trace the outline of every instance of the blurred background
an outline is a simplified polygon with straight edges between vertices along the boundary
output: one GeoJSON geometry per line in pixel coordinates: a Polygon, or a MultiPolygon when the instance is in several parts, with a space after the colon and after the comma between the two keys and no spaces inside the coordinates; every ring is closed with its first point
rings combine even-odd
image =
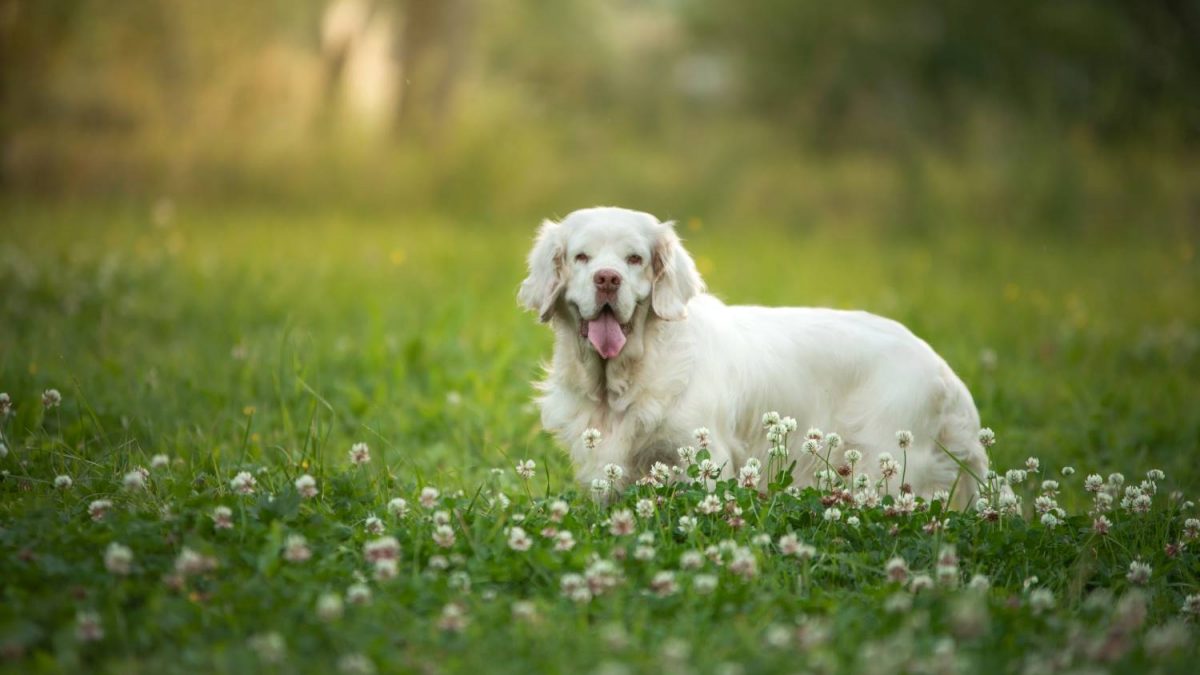
{"type": "Polygon", "coordinates": [[[1116,230],[1178,234],[1195,230],[1200,208],[1200,2],[1189,0],[920,0],[743,0],[725,3],[670,0],[0,0],[0,183],[6,193],[59,200],[128,199],[364,208],[395,214],[435,213],[478,224],[526,221],[597,203],[621,203],[676,218],[919,234],[932,228],[959,227],[1076,234],[1116,230]]]}

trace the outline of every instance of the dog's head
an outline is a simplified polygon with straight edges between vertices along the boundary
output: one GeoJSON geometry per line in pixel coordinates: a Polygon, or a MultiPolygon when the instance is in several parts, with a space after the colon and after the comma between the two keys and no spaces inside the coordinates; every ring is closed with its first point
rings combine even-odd
{"type": "Polygon", "coordinates": [[[529,275],[521,285],[518,297],[523,306],[538,313],[543,323],[557,317],[578,326],[580,340],[586,340],[602,359],[617,358],[630,335],[641,329],[647,315],[667,320],[685,319],[688,300],[705,289],[692,258],[684,250],[671,222],[661,222],[648,213],[608,207],[577,210],[559,222],[544,221],[529,257],[529,275]]]}

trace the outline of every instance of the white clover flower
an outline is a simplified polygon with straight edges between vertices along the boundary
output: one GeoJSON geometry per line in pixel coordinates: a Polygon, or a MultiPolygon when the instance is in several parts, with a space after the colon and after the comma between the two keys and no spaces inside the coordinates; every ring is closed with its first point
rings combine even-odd
{"type": "Polygon", "coordinates": [[[1183,538],[1189,541],[1193,541],[1200,538],[1200,519],[1194,518],[1189,518],[1185,520],[1183,530],[1183,538]]]}
{"type": "Polygon", "coordinates": [[[432,534],[433,541],[441,548],[449,548],[453,546],[456,540],[456,535],[452,528],[447,525],[437,525],[432,534]]]}
{"type": "Polygon", "coordinates": [[[1017,486],[1025,482],[1027,478],[1027,473],[1025,470],[1017,469],[1011,469],[1006,472],[1005,477],[1006,482],[1011,486],[1017,486]]]}
{"type": "Polygon", "coordinates": [[[119,543],[114,542],[109,544],[104,555],[104,561],[106,569],[112,574],[123,576],[130,574],[133,560],[133,553],[130,548],[119,543]]]}
{"type": "Polygon", "coordinates": [[[824,511],[823,516],[824,520],[828,522],[835,522],[841,520],[842,515],[840,510],[836,507],[829,507],[824,511]]]}
{"type": "Polygon", "coordinates": [[[1089,474],[1084,481],[1084,487],[1087,492],[1096,493],[1102,489],[1104,485],[1104,478],[1098,474],[1089,474]]]}
{"type": "Polygon", "coordinates": [[[302,535],[298,534],[292,534],[287,537],[285,544],[283,558],[289,562],[296,563],[301,563],[310,559],[312,554],[307,544],[306,538],[302,535]]]}
{"type": "Polygon", "coordinates": [[[364,522],[364,530],[369,534],[374,535],[378,535],[382,534],[385,528],[383,521],[373,514],[368,516],[364,522]]]}
{"type": "Polygon", "coordinates": [[[363,442],[358,442],[353,444],[348,453],[350,462],[355,465],[362,465],[371,462],[369,446],[363,442]]]}
{"type": "Polygon", "coordinates": [[[907,449],[912,445],[914,438],[912,432],[907,430],[901,430],[896,432],[895,436],[898,446],[902,449],[907,449]]]}
{"type": "Polygon", "coordinates": [[[931,502],[939,501],[944,503],[949,501],[949,491],[944,489],[940,489],[933,492],[930,497],[931,502]]]}
{"type": "Polygon", "coordinates": [[[565,517],[569,512],[569,504],[561,499],[553,501],[549,508],[549,517],[552,522],[559,523],[563,521],[565,517]]]}
{"type": "Polygon", "coordinates": [[[1046,527],[1052,529],[1061,523],[1055,513],[1051,512],[1047,512],[1042,515],[1040,521],[1046,527]]]}
{"type": "Polygon", "coordinates": [[[1029,600],[1030,607],[1034,612],[1039,614],[1054,608],[1056,602],[1055,597],[1050,590],[1043,588],[1037,588],[1030,593],[1029,600]]]}
{"type": "Polygon", "coordinates": [[[188,576],[205,573],[216,569],[217,565],[216,559],[199,553],[187,547],[183,547],[176,559],[175,564],[175,571],[182,576],[188,576]]]}
{"type": "Polygon", "coordinates": [[[594,478],[591,483],[591,491],[598,496],[602,496],[610,491],[611,487],[611,483],[607,479],[601,478],[594,478]]]}
{"type": "Polygon", "coordinates": [[[801,446],[801,452],[807,455],[816,456],[820,450],[820,443],[813,439],[806,439],[801,446]]]}
{"type": "Polygon", "coordinates": [[[303,474],[294,481],[295,488],[302,498],[310,499],[318,495],[318,490],[315,478],[308,474],[303,474]]]}
{"type": "Polygon", "coordinates": [[[704,459],[698,464],[699,472],[698,477],[703,480],[716,480],[720,475],[721,467],[709,459],[704,459]]]}
{"type": "Polygon", "coordinates": [[[655,512],[655,506],[654,502],[648,499],[639,499],[636,504],[636,512],[639,517],[645,519],[651,518],[655,512]]]}
{"type": "Polygon", "coordinates": [[[1135,560],[1130,565],[1126,577],[1129,582],[1135,585],[1146,585],[1150,578],[1152,573],[1152,569],[1150,565],[1139,560],[1135,560]]]}
{"type": "Polygon", "coordinates": [[[739,470],[738,477],[738,483],[741,487],[749,489],[756,489],[761,478],[759,468],[757,464],[752,464],[748,463],[739,470]]]}
{"type": "Polygon", "coordinates": [[[862,453],[856,449],[847,449],[843,455],[846,462],[852,466],[856,465],[862,458],[862,453]]]}
{"type": "Polygon", "coordinates": [[[136,469],[125,474],[122,481],[125,489],[131,491],[137,491],[144,490],[146,486],[145,475],[139,470],[136,469]]]}
{"type": "Polygon", "coordinates": [[[350,653],[342,656],[338,659],[337,666],[338,672],[344,675],[375,675],[376,669],[374,664],[369,657],[360,653],[350,653]]]}
{"type": "Polygon", "coordinates": [[[685,446],[677,448],[677,454],[684,466],[690,466],[695,460],[697,452],[695,448],[691,446],[685,446]]]}
{"type": "Polygon", "coordinates": [[[935,586],[933,580],[928,574],[918,574],[920,575],[913,576],[909,585],[910,590],[914,593],[918,593],[922,591],[931,589],[935,586]]]}
{"type": "Polygon", "coordinates": [[[636,560],[643,562],[647,562],[654,559],[656,552],[653,546],[640,545],[636,547],[633,555],[636,560]]]}
{"type": "Polygon", "coordinates": [[[1029,473],[1040,473],[1040,459],[1033,457],[1028,457],[1025,463],[1026,469],[1029,473]]]}
{"type": "Polygon", "coordinates": [[[708,595],[716,590],[718,583],[718,576],[710,574],[698,574],[693,579],[693,588],[698,595],[708,595]]]}
{"type": "Polygon", "coordinates": [[[721,500],[715,495],[710,494],[703,499],[697,507],[697,509],[701,514],[710,515],[720,512],[722,508],[721,500]]]}
{"type": "Polygon", "coordinates": [[[656,484],[664,484],[669,480],[670,474],[669,467],[664,463],[660,461],[654,463],[650,469],[649,474],[656,484]]]}
{"type": "Polygon", "coordinates": [[[779,552],[785,556],[791,556],[796,554],[801,544],[799,538],[793,533],[789,533],[780,537],[778,544],[779,552]]]}
{"type": "Polygon", "coordinates": [[[12,403],[10,395],[7,393],[0,392],[0,418],[4,418],[10,414],[12,409],[12,403]]]}
{"type": "Polygon", "coordinates": [[[748,580],[757,576],[758,572],[758,566],[756,557],[751,549],[744,547],[739,547],[734,550],[729,566],[731,572],[748,580]]]}
{"type": "Polygon", "coordinates": [[[363,548],[364,558],[369,562],[376,563],[382,560],[395,560],[399,558],[400,552],[400,546],[396,538],[391,536],[386,536],[365,543],[363,548]]]}
{"type": "Polygon", "coordinates": [[[514,526],[509,531],[508,545],[512,550],[520,552],[528,551],[533,542],[526,532],[523,528],[514,526]]]}
{"type": "Polygon", "coordinates": [[[1145,494],[1140,494],[1133,498],[1128,508],[1133,512],[1139,514],[1145,514],[1149,512],[1152,505],[1152,501],[1150,496],[1145,494]]]}
{"type": "Polygon", "coordinates": [[[897,556],[890,559],[885,565],[885,574],[889,581],[896,583],[903,584],[908,580],[909,570],[906,561],[901,557],[897,556]]]}
{"type": "Polygon", "coordinates": [[[968,588],[977,591],[987,591],[991,586],[990,580],[986,575],[975,573],[968,583],[968,588]]]}
{"type": "Polygon", "coordinates": [[[1044,480],[1041,485],[1042,492],[1048,495],[1053,495],[1057,493],[1060,487],[1059,481],[1054,480],[1044,480]]]}
{"type": "Polygon", "coordinates": [[[370,589],[366,584],[361,583],[357,583],[348,587],[346,591],[346,603],[360,606],[369,604],[372,598],[372,593],[370,589]]]}
{"type": "Polygon", "coordinates": [[[602,468],[606,479],[614,486],[624,477],[624,469],[620,465],[613,463],[608,463],[602,468]]]}
{"type": "Polygon", "coordinates": [[[1200,617],[1200,594],[1192,594],[1186,597],[1181,609],[1182,613],[1189,614],[1194,617],[1200,617]]]}
{"type": "Polygon", "coordinates": [[[679,517],[677,525],[677,530],[681,533],[686,535],[692,532],[696,529],[697,523],[696,519],[693,517],[684,515],[679,517]]]}
{"type": "Polygon", "coordinates": [[[539,618],[538,611],[536,606],[532,601],[519,600],[512,603],[511,608],[511,612],[513,619],[530,623],[536,623],[539,618]]]}
{"type": "Polygon", "coordinates": [[[1152,481],[1161,481],[1165,479],[1165,474],[1162,470],[1158,469],[1151,469],[1146,474],[1148,479],[1152,481]]]}
{"type": "Polygon", "coordinates": [[[986,427],[981,429],[978,434],[978,439],[983,447],[988,448],[992,447],[996,441],[996,436],[992,429],[986,427]]]}
{"type": "Polygon", "coordinates": [[[71,477],[67,475],[59,475],[55,477],[53,484],[55,488],[62,490],[68,490],[73,486],[73,481],[71,477]]]}
{"type": "Polygon", "coordinates": [[[1061,470],[1061,474],[1065,477],[1069,477],[1073,475],[1076,471],[1074,467],[1070,466],[1064,466],[1061,470]]]}
{"type": "Polygon", "coordinates": [[[705,559],[702,553],[693,550],[684,552],[680,557],[679,565],[681,569],[688,570],[695,570],[702,567],[705,559]]]}
{"type": "Polygon", "coordinates": [[[429,486],[422,488],[418,500],[422,507],[428,509],[432,509],[435,507],[440,496],[439,489],[429,486]]]}
{"type": "Polygon", "coordinates": [[[762,426],[765,427],[773,426],[779,424],[781,420],[780,413],[773,411],[764,414],[762,420],[762,426]]]}
{"type": "Polygon", "coordinates": [[[316,606],[316,614],[319,619],[326,622],[333,622],[339,620],[343,616],[344,608],[343,602],[340,595],[332,593],[323,593],[318,599],[316,606]]]}
{"type": "Polygon", "coordinates": [[[581,439],[585,447],[590,450],[595,449],[602,440],[602,436],[599,430],[594,428],[588,428],[581,435],[581,439]]]}
{"type": "Polygon", "coordinates": [[[899,591],[894,593],[885,600],[884,607],[885,611],[891,614],[901,614],[906,613],[911,610],[912,604],[912,596],[899,591]]]}
{"type": "MultiPolygon", "coordinates": [[[[394,559],[381,559],[374,562],[372,566],[374,580],[378,582],[386,582],[395,578],[399,572],[398,561],[394,559]]],[[[437,556],[431,556],[431,567],[433,558],[437,556]]]]}
{"type": "Polygon", "coordinates": [[[1108,482],[1110,485],[1118,487],[1124,484],[1126,478],[1120,473],[1111,473],[1108,478],[1108,482]]]}
{"type": "Polygon", "coordinates": [[[231,480],[230,484],[231,488],[236,494],[249,495],[254,493],[257,485],[257,481],[252,474],[246,471],[241,471],[231,480]]]}
{"type": "Polygon", "coordinates": [[[701,449],[706,449],[709,447],[710,439],[710,431],[705,427],[700,427],[692,431],[692,434],[698,445],[701,449]]]}
{"type": "Polygon", "coordinates": [[[170,461],[168,455],[159,453],[152,456],[150,463],[151,469],[156,470],[160,470],[169,467],[170,461]]]}
{"type": "Polygon", "coordinates": [[[278,632],[269,632],[252,636],[248,641],[251,648],[257,655],[260,660],[268,664],[277,664],[281,662],[286,654],[286,644],[283,637],[278,632]]]}
{"type": "Polygon", "coordinates": [[[62,401],[62,394],[56,389],[51,388],[44,391],[42,397],[42,401],[44,408],[48,409],[58,407],[62,401]]]}
{"type": "Polygon", "coordinates": [[[402,498],[397,497],[390,500],[387,505],[388,513],[395,518],[401,519],[407,516],[408,512],[408,503],[402,498]]]}
{"type": "Polygon", "coordinates": [[[651,591],[659,597],[666,597],[675,594],[678,590],[678,585],[676,582],[674,573],[670,571],[659,571],[652,579],[650,586],[651,591]]]}
{"type": "Polygon", "coordinates": [[[561,530],[555,536],[555,541],[554,550],[556,551],[563,552],[572,550],[576,544],[575,538],[571,532],[567,530],[561,530]]]}
{"type": "Polygon", "coordinates": [[[532,479],[535,475],[535,469],[536,465],[534,461],[530,459],[527,459],[516,462],[515,471],[520,478],[527,480],[532,479]]]}
{"type": "Polygon", "coordinates": [[[625,536],[633,533],[635,526],[635,521],[633,513],[627,509],[621,509],[613,513],[610,519],[609,532],[614,536],[625,536]]]}
{"type": "Polygon", "coordinates": [[[827,447],[831,450],[837,450],[841,445],[843,441],[842,437],[835,432],[830,432],[825,435],[824,441],[827,447]]]}
{"type": "Polygon", "coordinates": [[[75,637],[80,642],[95,642],[103,639],[105,634],[99,614],[93,611],[79,611],[76,616],[75,637]]]}

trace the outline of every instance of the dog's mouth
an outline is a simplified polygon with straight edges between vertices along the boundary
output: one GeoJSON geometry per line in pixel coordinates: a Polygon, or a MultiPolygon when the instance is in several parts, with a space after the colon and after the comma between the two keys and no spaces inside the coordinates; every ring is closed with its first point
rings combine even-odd
{"type": "Polygon", "coordinates": [[[621,324],[611,306],[606,303],[593,319],[582,319],[580,323],[580,336],[587,339],[603,359],[611,359],[619,355],[626,342],[626,337],[632,329],[632,323],[621,324]]]}

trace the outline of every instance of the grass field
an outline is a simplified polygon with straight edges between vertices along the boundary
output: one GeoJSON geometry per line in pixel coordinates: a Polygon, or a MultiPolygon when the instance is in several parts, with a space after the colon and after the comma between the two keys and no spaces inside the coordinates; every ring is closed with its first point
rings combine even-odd
{"type": "Polygon", "coordinates": [[[12,672],[312,671],[551,672],[827,670],[1041,672],[1075,669],[1184,672],[1197,655],[1195,620],[1180,609],[1200,591],[1199,545],[1185,525],[1200,487],[1200,267],[1191,235],[1075,234],[1071,239],[932,228],[916,241],[818,222],[796,231],[675,218],[712,290],[730,302],[860,307],[903,321],[941,352],[971,388],[985,424],[997,432],[993,466],[1001,473],[1039,457],[1042,472],[1017,483],[1025,515],[941,514],[939,503],[910,515],[844,508],[842,520],[826,520],[820,494],[729,490],[745,524],[698,512],[702,488],[638,488],[603,508],[573,486],[567,459],[539,428],[530,385],[550,347],[550,331],[519,311],[514,296],[535,222],[461,222],[360,213],[119,205],[47,207],[17,200],[0,210],[0,386],[15,406],[1,425],[7,450],[0,462],[0,665],[12,672]],[[1114,503],[1108,535],[1096,533],[1084,476],[1120,472],[1135,486],[1153,468],[1165,472],[1144,515],[1114,503]],[[894,556],[939,580],[919,592],[887,578],[884,565],[894,556]],[[1060,481],[1058,526],[1043,525],[1033,507],[1046,478],[1060,481]],[[393,535],[401,550],[395,570],[365,562],[365,543],[393,535]],[[557,552],[546,527],[572,531],[575,547],[557,552]],[[257,478],[254,494],[238,495],[230,482],[243,470],[257,478]],[[353,466],[347,453],[359,441],[370,446],[371,462],[353,466]],[[119,549],[106,570],[105,553],[115,541],[133,552],[127,575],[119,549]],[[570,504],[564,522],[552,522],[548,504],[561,497],[570,504]],[[609,534],[624,522],[621,509],[639,510],[630,535],[609,534]],[[293,481],[311,474],[319,494],[303,499],[293,481]],[[790,553],[789,532],[816,548],[812,556],[790,553]],[[536,463],[536,477],[526,482],[512,468],[527,457],[536,463]],[[231,509],[231,529],[213,526],[217,506],[231,509]],[[1143,585],[1129,567],[1140,558],[1153,570],[1143,585]],[[432,509],[418,504],[425,486],[441,491],[432,509]],[[113,503],[99,521],[88,516],[94,499],[113,503]],[[448,548],[434,542],[439,523],[455,534],[448,548]],[[686,551],[717,550],[696,569],[686,551]],[[42,392],[60,390],[61,405],[43,407],[42,392]],[[975,574],[988,577],[991,589],[966,588],[975,574]],[[700,520],[694,532],[679,530],[684,515],[700,520]],[[408,503],[403,517],[388,506],[397,496],[408,503]],[[587,574],[585,602],[573,574],[587,574]]]}

